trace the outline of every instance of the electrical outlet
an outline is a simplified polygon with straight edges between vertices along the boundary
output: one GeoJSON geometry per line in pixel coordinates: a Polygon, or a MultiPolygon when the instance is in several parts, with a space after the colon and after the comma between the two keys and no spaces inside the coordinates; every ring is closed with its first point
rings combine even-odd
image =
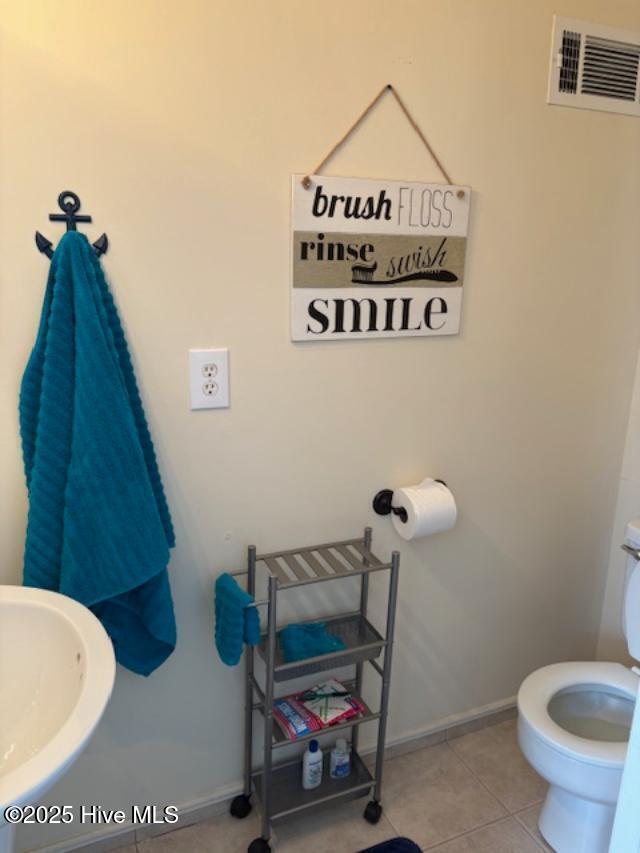
{"type": "Polygon", "coordinates": [[[210,408],[224,408],[229,407],[229,355],[228,349],[215,349],[203,350],[191,349],[189,354],[191,410],[210,408]]]}

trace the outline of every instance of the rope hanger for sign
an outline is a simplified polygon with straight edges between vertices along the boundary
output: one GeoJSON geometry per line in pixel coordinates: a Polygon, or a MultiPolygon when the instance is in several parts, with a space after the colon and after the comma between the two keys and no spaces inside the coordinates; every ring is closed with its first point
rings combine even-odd
{"type": "MultiPolygon", "coordinates": [[[[312,184],[311,176],[319,173],[322,169],[351,135],[382,98],[387,91],[391,92],[410,124],[421,140],[448,184],[453,184],[451,178],[422,131],[392,84],[386,84],[338,141],[334,145],[316,167],[302,179],[302,186],[308,190],[312,184]]],[[[464,190],[460,189],[457,193],[459,198],[464,197],[464,190]]]]}

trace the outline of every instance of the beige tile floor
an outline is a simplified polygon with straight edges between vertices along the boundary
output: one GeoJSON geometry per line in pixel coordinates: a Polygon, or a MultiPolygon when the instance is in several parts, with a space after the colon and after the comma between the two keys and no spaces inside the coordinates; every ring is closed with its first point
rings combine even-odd
{"type": "MultiPolygon", "coordinates": [[[[363,800],[358,800],[336,809],[285,822],[276,828],[275,853],[353,853],[393,836],[406,836],[415,841],[423,850],[441,853],[538,853],[549,850],[537,830],[537,817],[545,792],[545,784],[525,762],[517,746],[515,719],[504,722],[443,743],[389,760],[385,766],[382,820],[373,828],[362,819],[363,800]]],[[[242,822],[225,815],[123,848],[120,853],[245,853],[248,843],[259,834],[259,818],[255,812],[242,822]]]]}

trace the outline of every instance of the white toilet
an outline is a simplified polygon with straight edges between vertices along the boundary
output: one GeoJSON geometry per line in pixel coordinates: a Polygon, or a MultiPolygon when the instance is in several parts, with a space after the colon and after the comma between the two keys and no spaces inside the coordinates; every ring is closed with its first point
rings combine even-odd
{"type": "MultiPolygon", "coordinates": [[[[537,772],[551,784],[539,820],[539,828],[546,841],[558,853],[607,853],[629,736],[629,732],[640,681],[639,675],[618,663],[600,662],[566,662],[543,667],[525,678],[518,695],[518,733],[521,750],[537,772]]],[[[630,653],[636,660],[640,660],[640,562],[631,552],[627,562],[627,580],[624,609],[624,630],[630,653]]],[[[640,550],[640,518],[627,525],[626,538],[629,551],[640,550]]]]}

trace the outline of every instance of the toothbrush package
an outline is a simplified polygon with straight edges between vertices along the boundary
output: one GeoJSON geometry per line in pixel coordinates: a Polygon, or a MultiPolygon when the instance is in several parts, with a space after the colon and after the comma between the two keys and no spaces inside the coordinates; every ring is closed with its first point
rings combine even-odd
{"type": "Polygon", "coordinates": [[[351,695],[343,683],[335,679],[330,679],[311,689],[276,699],[273,708],[275,720],[288,739],[293,740],[329,727],[364,713],[366,709],[361,700],[351,695]]]}

